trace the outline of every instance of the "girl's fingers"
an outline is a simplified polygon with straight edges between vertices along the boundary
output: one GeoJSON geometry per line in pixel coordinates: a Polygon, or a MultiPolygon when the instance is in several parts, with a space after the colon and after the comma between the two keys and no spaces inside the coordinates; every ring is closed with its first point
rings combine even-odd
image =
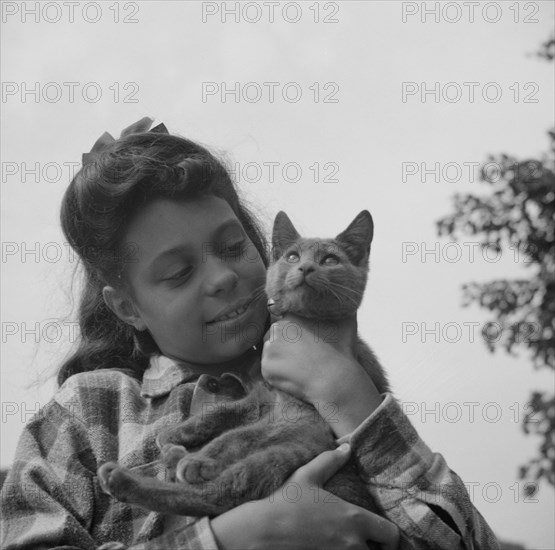
{"type": "Polygon", "coordinates": [[[307,482],[308,484],[321,486],[338,471],[341,467],[345,465],[349,458],[350,454],[350,445],[344,444],[336,449],[323,452],[306,464],[298,469],[293,476],[297,480],[301,479],[307,482]]]}
{"type": "Polygon", "coordinates": [[[397,550],[400,536],[398,527],[388,520],[362,508],[359,508],[361,512],[360,517],[360,531],[366,540],[376,542],[381,544],[383,550],[397,550]]]}
{"type": "MultiPolygon", "coordinates": [[[[349,460],[351,448],[347,443],[334,450],[326,451],[318,455],[311,461],[297,470],[291,479],[322,487],[328,479],[334,475],[349,460]]],[[[386,519],[355,505],[351,505],[359,510],[355,520],[358,525],[358,531],[361,537],[365,540],[376,542],[382,545],[383,550],[396,550],[399,543],[399,530],[393,523],[386,519]]]]}

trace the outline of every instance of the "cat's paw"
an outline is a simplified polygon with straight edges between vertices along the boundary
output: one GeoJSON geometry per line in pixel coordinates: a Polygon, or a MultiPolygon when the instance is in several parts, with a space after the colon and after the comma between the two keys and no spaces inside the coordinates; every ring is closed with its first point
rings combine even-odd
{"type": "Polygon", "coordinates": [[[176,475],[178,480],[192,484],[200,484],[214,479],[219,475],[223,468],[219,462],[213,459],[204,457],[200,458],[191,457],[181,459],[176,468],[176,475]]]}
{"type": "Polygon", "coordinates": [[[167,446],[176,444],[174,433],[172,430],[166,430],[158,435],[155,440],[157,446],[161,451],[167,446]]]}
{"type": "Polygon", "coordinates": [[[187,451],[184,446],[169,444],[167,444],[162,447],[161,452],[161,458],[165,465],[169,468],[175,468],[181,459],[187,455],[187,451]]]}
{"type": "Polygon", "coordinates": [[[112,462],[107,462],[100,467],[97,472],[100,485],[103,491],[121,501],[125,501],[126,494],[133,489],[135,482],[134,477],[116,463],[112,462]]]}

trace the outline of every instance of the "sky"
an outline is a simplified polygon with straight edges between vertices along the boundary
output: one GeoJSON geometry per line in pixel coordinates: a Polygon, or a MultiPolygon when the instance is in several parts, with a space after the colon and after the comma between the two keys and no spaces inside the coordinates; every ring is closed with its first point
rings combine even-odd
{"type": "Polygon", "coordinates": [[[76,339],[77,280],[71,280],[77,263],[61,233],[58,217],[61,198],[81,157],[105,130],[117,137],[122,129],[147,114],[172,131],[207,145],[229,162],[243,195],[270,230],[275,213],[284,209],[302,234],[326,237],[337,235],[363,208],[371,211],[375,226],[369,282],[359,316],[359,329],[388,372],[396,396],[427,445],[442,454],[467,485],[473,502],[499,536],[534,549],[555,549],[553,488],[542,485],[535,497],[523,498],[517,467],[535,454],[538,441],[523,434],[520,424],[532,390],[554,388],[553,373],[534,371],[524,349],[512,357],[500,350],[491,355],[480,337],[489,316],[477,307],[463,308],[461,286],[467,282],[528,275],[525,254],[516,246],[497,256],[491,249],[481,253],[470,236],[455,243],[436,235],[435,221],[450,213],[455,192],[485,194],[489,188],[477,178],[477,166],[493,154],[504,152],[522,158],[537,157],[547,150],[547,130],[554,125],[553,66],[532,55],[553,29],[553,2],[267,2],[161,2],[83,2],[71,10],[67,3],[3,2],[1,48],[2,338],[1,365],[2,436],[1,466],[9,467],[24,423],[55,392],[54,374],[76,339]]]}

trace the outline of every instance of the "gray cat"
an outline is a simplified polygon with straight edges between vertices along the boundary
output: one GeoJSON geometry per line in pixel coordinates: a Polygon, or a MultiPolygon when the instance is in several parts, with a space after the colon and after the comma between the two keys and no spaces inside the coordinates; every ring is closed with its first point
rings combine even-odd
{"type": "MultiPolygon", "coordinates": [[[[247,395],[220,406],[209,413],[190,417],[186,421],[159,434],[157,440],[162,460],[172,472],[172,482],[140,477],[113,463],[107,463],[99,468],[98,473],[103,489],[119,500],[139,505],[151,510],[169,514],[200,516],[215,516],[245,502],[266,497],[278,488],[300,467],[322,452],[336,447],[333,432],[312,406],[272,387],[261,378],[247,395]],[[293,405],[297,412],[294,423],[283,411],[293,405]]],[[[370,246],[373,235],[373,221],[368,211],[362,211],[345,230],[333,239],[308,239],[300,236],[285,213],[277,214],[273,230],[273,262],[268,270],[266,288],[270,312],[277,316],[289,313],[315,321],[329,328],[342,319],[355,314],[360,305],[367,280],[370,246]]],[[[324,488],[343,499],[375,512],[376,508],[351,460],[325,484],[324,488]]],[[[354,345],[353,355],[369,375],[381,394],[390,390],[384,371],[369,347],[359,337],[354,345]]]]}

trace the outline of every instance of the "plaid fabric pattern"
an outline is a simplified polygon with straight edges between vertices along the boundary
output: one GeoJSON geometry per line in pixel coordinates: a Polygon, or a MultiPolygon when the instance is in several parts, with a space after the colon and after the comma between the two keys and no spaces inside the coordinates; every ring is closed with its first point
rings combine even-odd
{"type": "Polygon", "coordinates": [[[420,438],[399,405],[390,394],[385,394],[382,404],[352,433],[339,439],[338,444],[349,440],[360,477],[386,517],[400,528],[402,537],[400,548],[424,550],[463,549],[471,550],[498,549],[499,543],[484,519],[472,504],[464,484],[457,474],[450,470],[441,454],[433,453],[420,438]]]}
{"type": "MultiPolygon", "coordinates": [[[[224,392],[207,392],[215,377],[195,374],[187,365],[159,356],[152,359],[141,383],[116,370],[105,369],[72,376],[26,426],[18,445],[13,465],[2,489],[2,549],[7,550],[178,550],[206,550],[218,548],[207,517],[170,517],[118,502],[102,491],[96,476],[97,468],[106,461],[116,461],[128,468],[164,479],[166,472],[157,461],[158,453],[155,438],[160,431],[183,420],[207,400],[229,399],[224,392]]],[[[432,453],[420,439],[392,397],[386,394],[383,404],[349,436],[361,478],[387,517],[396,523],[403,533],[402,548],[451,549],[460,548],[477,549],[498,548],[495,538],[484,520],[471,503],[462,481],[447,466],[441,455],[432,453]],[[446,513],[459,534],[441,519],[446,513]]],[[[248,378],[237,376],[238,380],[248,389],[248,378]]]]}

